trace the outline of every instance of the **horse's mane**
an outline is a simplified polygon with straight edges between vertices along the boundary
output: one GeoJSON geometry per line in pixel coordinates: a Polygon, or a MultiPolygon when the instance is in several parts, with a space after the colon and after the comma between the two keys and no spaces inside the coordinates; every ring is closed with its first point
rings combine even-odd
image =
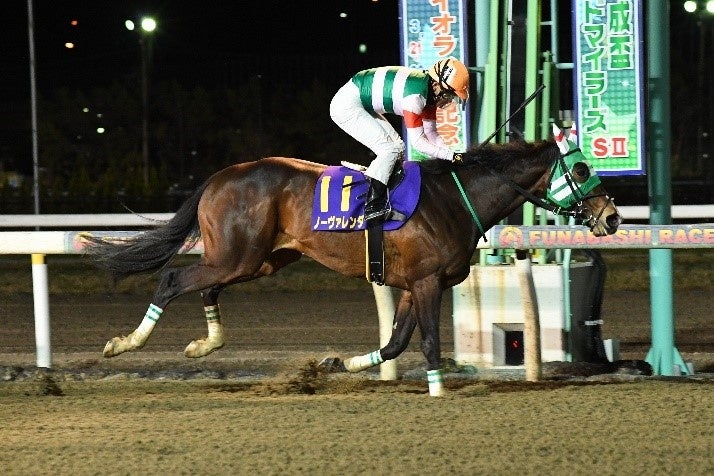
{"type": "Polygon", "coordinates": [[[423,171],[433,174],[440,174],[450,172],[463,167],[481,166],[500,173],[504,172],[514,165],[522,164],[524,160],[533,161],[542,161],[549,164],[558,156],[558,148],[553,140],[530,142],[518,140],[500,144],[490,143],[483,146],[475,145],[462,154],[462,163],[453,163],[438,159],[428,160],[420,162],[423,171]]]}

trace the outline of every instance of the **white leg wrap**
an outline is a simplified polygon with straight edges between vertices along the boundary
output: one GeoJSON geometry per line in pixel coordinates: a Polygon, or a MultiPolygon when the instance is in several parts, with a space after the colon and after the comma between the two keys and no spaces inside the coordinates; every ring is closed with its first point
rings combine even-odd
{"type": "Polygon", "coordinates": [[[152,331],[159,319],[163,311],[162,309],[152,304],[150,304],[148,309],[141,323],[138,328],[133,333],[142,336],[146,335],[146,336],[150,335],[152,331]]]}
{"type": "Polygon", "coordinates": [[[218,304],[213,306],[205,306],[204,309],[207,322],[208,332],[208,336],[203,339],[198,339],[191,342],[184,351],[185,356],[191,358],[197,358],[205,356],[224,346],[223,329],[220,320],[220,312],[218,304]]]}
{"type": "Polygon", "coordinates": [[[223,330],[221,322],[211,321],[207,322],[208,330],[208,340],[215,340],[217,339],[222,341],[223,337],[223,330]]]}
{"type": "Polygon", "coordinates": [[[125,337],[115,337],[106,344],[102,354],[106,357],[111,357],[125,352],[139,349],[144,346],[163,311],[162,309],[157,306],[150,304],[148,309],[142,321],[136,330],[125,337]]]}
{"type": "Polygon", "coordinates": [[[427,376],[429,391],[429,395],[436,397],[444,395],[442,370],[438,369],[438,370],[427,370],[427,376]]]}
{"type": "Polygon", "coordinates": [[[380,364],[385,361],[382,358],[379,350],[367,354],[353,357],[345,360],[344,363],[346,369],[350,372],[358,372],[380,364]]]}

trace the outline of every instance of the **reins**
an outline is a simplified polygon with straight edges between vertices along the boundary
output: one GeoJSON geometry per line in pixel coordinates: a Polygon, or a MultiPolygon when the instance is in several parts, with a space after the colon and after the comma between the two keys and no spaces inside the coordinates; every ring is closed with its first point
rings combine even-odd
{"type": "MultiPolygon", "coordinates": [[[[528,190],[523,188],[511,179],[491,169],[488,170],[493,175],[498,177],[526,199],[526,200],[534,205],[561,216],[576,217],[578,213],[576,211],[557,206],[550,203],[537,196],[528,190]]],[[[549,185],[551,183],[555,168],[552,168],[548,181],[549,185]]],[[[566,179],[569,185],[570,185],[570,180],[566,179]]],[[[555,160],[562,160],[562,157],[561,157],[555,160]]]]}
{"type": "Polygon", "coordinates": [[[484,240],[484,242],[487,242],[486,235],[485,231],[470,201],[467,196],[455,171],[451,171],[451,174],[464,201],[469,212],[484,240]]]}
{"type": "MultiPolygon", "coordinates": [[[[537,196],[530,191],[524,188],[510,178],[496,171],[489,167],[486,168],[490,173],[501,180],[512,188],[529,202],[538,207],[560,216],[576,218],[580,217],[584,220],[590,221],[594,218],[594,222],[598,221],[604,212],[606,206],[602,207],[596,218],[592,213],[589,217],[585,217],[583,213],[583,201],[601,196],[605,196],[610,204],[612,200],[608,195],[584,195],[581,190],[577,182],[573,181],[568,171],[564,158],[579,149],[575,149],[565,154],[559,154],[555,160],[551,168],[547,183],[547,188],[551,183],[556,170],[556,164],[561,166],[566,172],[564,175],[565,180],[573,195],[577,201],[571,207],[565,208],[561,206],[557,206],[537,196]]],[[[465,192],[456,172],[452,170],[451,174],[455,182],[463,200],[478,230],[487,243],[485,231],[479,219],[477,214],[465,192]]]]}

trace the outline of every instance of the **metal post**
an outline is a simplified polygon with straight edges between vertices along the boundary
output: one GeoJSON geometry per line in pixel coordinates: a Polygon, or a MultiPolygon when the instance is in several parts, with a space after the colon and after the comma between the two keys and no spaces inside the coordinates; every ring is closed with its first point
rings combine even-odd
{"type": "MultiPolygon", "coordinates": [[[[380,286],[372,282],[373,291],[378,312],[380,344],[380,348],[384,347],[388,344],[392,334],[395,311],[395,305],[391,287],[387,286],[380,286]]],[[[380,380],[396,380],[398,375],[396,360],[390,360],[380,364],[380,380]]]]}
{"type": "Polygon", "coordinates": [[[145,190],[148,190],[149,184],[149,160],[148,137],[149,131],[148,108],[148,57],[147,38],[145,34],[141,33],[140,39],[141,59],[141,72],[142,76],[141,80],[142,94],[142,147],[143,169],[143,179],[145,190]]]}
{"type": "Polygon", "coordinates": [[[51,368],[51,352],[48,278],[46,259],[45,254],[31,254],[32,268],[34,307],[35,336],[36,344],[36,366],[39,368],[51,368]]]}
{"type": "MultiPolygon", "coordinates": [[[[528,0],[526,18],[526,47],[525,96],[527,97],[538,88],[538,64],[540,56],[540,42],[541,0],[528,0]]],[[[536,131],[538,122],[537,117],[537,107],[538,101],[533,101],[525,108],[524,131],[525,140],[534,141],[536,138],[536,131]]],[[[532,203],[526,202],[523,206],[523,225],[533,225],[535,222],[535,207],[532,203]]],[[[544,260],[545,253],[544,250],[535,250],[536,257],[539,261],[544,260]]]]}
{"type": "MultiPolygon", "coordinates": [[[[670,154],[671,148],[670,125],[669,29],[669,10],[667,2],[647,2],[648,40],[648,75],[650,106],[648,113],[648,148],[650,155],[649,182],[650,220],[651,225],[660,225],[671,224],[671,207],[672,203],[671,186],[670,154]]],[[[645,359],[651,365],[655,374],[664,375],[674,375],[674,364],[679,365],[681,373],[687,373],[688,370],[674,344],[673,288],[672,281],[672,249],[650,249],[650,277],[652,345],[645,359]]]]}
{"type": "Polygon", "coordinates": [[[489,0],[476,0],[475,9],[475,42],[476,60],[475,67],[479,70],[484,72],[476,77],[476,96],[478,116],[475,121],[476,126],[472,134],[476,138],[476,142],[479,143],[485,139],[489,133],[491,127],[495,128],[495,117],[488,117],[492,115],[493,107],[489,104],[492,100],[490,91],[488,91],[487,83],[488,79],[487,76],[491,70],[496,71],[495,64],[488,64],[491,57],[491,50],[497,46],[492,44],[490,38],[490,9],[489,0]]]}
{"type": "MultiPolygon", "coordinates": [[[[496,130],[497,125],[497,118],[499,111],[497,107],[498,97],[499,72],[501,68],[501,52],[499,48],[499,21],[501,17],[501,11],[498,0],[490,0],[490,8],[488,9],[489,19],[488,44],[488,56],[485,71],[484,98],[482,102],[482,110],[481,112],[483,116],[480,120],[483,126],[480,132],[496,130]]],[[[480,264],[486,264],[488,250],[484,249],[480,251],[480,264]]],[[[479,137],[479,141],[485,138],[485,134],[484,137],[479,137]]],[[[502,139],[497,137],[496,140],[502,139]]]]}
{"type": "Polygon", "coordinates": [[[537,296],[533,279],[531,263],[531,254],[526,250],[516,250],[516,257],[515,266],[518,272],[520,292],[524,315],[524,345],[525,351],[524,360],[526,372],[526,381],[534,382],[542,380],[541,334],[537,296]]]}
{"type": "Polygon", "coordinates": [[[40,212],[39,183],[39,165],[38,142],[37,107],[35,56],[34,29],[33,4],[32,0],[27,0],[28,18],[29,56],[30,84],[31,102],[31,123],[32,145],[33,167],[33,182],[34,212],[37,216],[40,212]]]}

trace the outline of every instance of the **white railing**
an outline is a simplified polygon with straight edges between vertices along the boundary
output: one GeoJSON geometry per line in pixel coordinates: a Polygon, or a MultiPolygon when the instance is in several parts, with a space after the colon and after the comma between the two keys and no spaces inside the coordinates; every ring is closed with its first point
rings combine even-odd
{"type": "Polygon", "coordinates": [[[30,214],[0,215],[0,228],[29,228],[33,227],[52,228],[66,228],[89,227],[93,229],[104,227],[145,227],[152,226],[171,219],[174,213],[157,213],[135,214],[125,213],[123,214],[54,214],[36,215],[30,214]]]}
{"type": "MultiPolygon", "coordinates": [[[[173,213],[157,213],[135,214],[127,213],[123,214],[54,214],[36,215],[30,214],[0,215],[0,229],[9,228],[29,228],[33,227],[54,228],[103,227],[119,228],[124,227],[149,227],[161,222],[169,220],[173,217],[173,213]]],[[[714,220],[714,204],[710,205],[673,205],[671,209],[672,218],[680,220],[714,220]]],[[[647,220],[649,216],[649,206],[617,206],[625,220],[647,220]]]]}

